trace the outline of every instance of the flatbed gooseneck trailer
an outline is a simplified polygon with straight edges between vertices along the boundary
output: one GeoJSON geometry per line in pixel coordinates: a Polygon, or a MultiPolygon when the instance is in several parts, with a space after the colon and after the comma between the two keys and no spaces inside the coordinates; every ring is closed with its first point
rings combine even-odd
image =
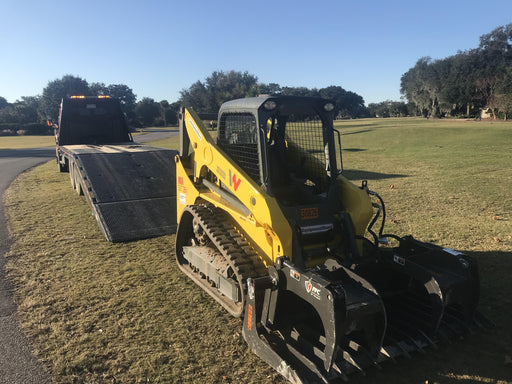
{"type": "Polygon", "coordinates": [[[135,143],[132,138],[118,100],[104,96],[94,97],[74,96],[62,100],[56,132],[56,156],[60,172],[69,172],[72,187],[81,195],[85,195],[100,228],[107,240],[114,242],[126,241],[163,235],[176,232],[176,195],[174,158],[176,151],[135,143]]]}

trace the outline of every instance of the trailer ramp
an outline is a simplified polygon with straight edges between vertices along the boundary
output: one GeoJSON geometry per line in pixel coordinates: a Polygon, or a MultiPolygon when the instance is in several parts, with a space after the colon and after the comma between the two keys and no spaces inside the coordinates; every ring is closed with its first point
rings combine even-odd
{"type": "Polygon", "coordinates": [[[77,178],[96,218],[100,228],[108,241],[117,242],[141,239],[175,233],[176,229],[176,190],[174,157],[178,152],[170,150],[134,143],[123,145],[80,145],[66,146],[65,150],[70,151],[75,159],[77,178]]]}

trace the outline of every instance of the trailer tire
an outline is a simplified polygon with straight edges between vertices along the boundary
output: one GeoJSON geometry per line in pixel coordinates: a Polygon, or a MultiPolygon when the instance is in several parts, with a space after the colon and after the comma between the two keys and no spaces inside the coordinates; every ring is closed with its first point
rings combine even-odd
{"type": "Polygon", "coordinates": [[[84,194],[80,178],[80,174],[76,168],[74,169],[75,181],[75,188],[74,188],[77,194],[80,196],[84,195],[84,194]]]}
{"type": "Polygon", "coordinates": [[[77,188],[76,187],[75,178],[75,167],[73,166],[72,165],[69,169],[70,182],[73,189],[77,188]]]}
{"type": "Polygon", "coordinates": [[[67,161],[66,159],[64,165],[61,163],[59,159],[57,159],[57,163],[59,172],[61,173],[68,172],[69,170],[69,166],[67,161]]]}
{"type": "Polygon", "coordinates": [[[70,168],[69,173],[70,171],[70,179],[72,187],[76,192],[79,196],[84,195],[82,186],[80,178],[80,174],[78,170],[76,165],[73,164],[70,168]]]}

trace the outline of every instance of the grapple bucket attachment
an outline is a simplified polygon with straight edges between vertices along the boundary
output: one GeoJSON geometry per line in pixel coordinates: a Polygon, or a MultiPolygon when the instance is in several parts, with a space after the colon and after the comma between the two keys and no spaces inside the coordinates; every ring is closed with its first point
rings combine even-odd
{"type": "Polygon", "coordinates": [[[388,319],[388,329],[386,333],[386,342],[392,339],[403,339],[414,346],[424,346],[448,339],[457,338],[466,334],[478,325],[476,310],[479,294],[479,283],[478,268],[475,261],[462,253],[418,241],[409,236],[400,239],[400,247],[389,249],[383,248],[377,258],[377,263],[370,267],[356,268],[356,272],[372,282],[383,299],[388,319]]]}
{"type": "Polygon", "coordinates": [[[275,268],[269,268],[270,276],[248,280],[249,299],[246,308],[243,332],[244,338],[254,352],[290,381],[294,383],[322,382],[329,383],[334,380],[345,379],[347,374],[371,364],[377,364],[380,354],[386,326],[386,315],[380,296],[369,283],[346,268],[334,262],[312,271],[301,271],[294,267],[285,259],[280,259],[275,268]]]}
{"type": "Polygon", "coordinates": [[[460,253],[417,241],[411,237],[402,238],[399,247],[386,249],[372,262],[351,270],[333,260],[327,260],[323,266],[307,271],[299,270],[285,258],[279,259],[275,267],[269,268],[269,276],[248,280],[248,300],[246,306],[243,333],[245,339],[253,351],[292,383],[333,383],[346,380],[349,375],[398,356],[410,357],[410,353],[434,347],[440,342],[461,337],[479,327],[487,327],[492,325],[476,311],[479,287],[477,267],[473,260],[460,253]]]}

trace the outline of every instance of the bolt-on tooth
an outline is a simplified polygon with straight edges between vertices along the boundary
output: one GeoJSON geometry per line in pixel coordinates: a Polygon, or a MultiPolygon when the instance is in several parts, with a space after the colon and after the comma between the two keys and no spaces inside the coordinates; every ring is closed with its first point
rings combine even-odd
{"type": "Polygon", "coordinates": [[[349,348],[355,352],[358,353],[362,352],[362,356],[368,360],[369,364],[367,365],[372,365],[376,367],[376,368],[380,370],[382,369],[379,364],[378,362],[367,349],[362,346],[355,341],[350,339],[349,344],[349,348]]]}
{"type": "Polygon", "coordinates": [[[343,358],[350,364],[358,370],[364,376],[366,376],[366,374],[362,367],[358,364],[348,351],[344,350],[343,351],[343,358]]]}
{"type": "Polygon", "coordinates": [[[392,356],[385,348],[389,348],[388,346],[384,347],[384,345],[379,352],[379,359],[385,360],[389,359],[390,360],[394,363],[396,364],[395,355],[392,356]]]}
{"type": "Polygon", "coordinates": [[[344,374],[340,368],[339,368],[337,364],[333,364],[333,370],[334,368],[337,374],[338,374],[340,379],[344,382],[348,382],[349,381],[348,376],[344,374]]]}
{"type": "Polygon", "coordinates": [[[394,318],[392,324],[395,324],[401,328],[405,328],[406,329],[410,332],[418,334],[420,338],[424,339],[426,343],[426,346],[430,346],[434,348],[435,349],[437,349],[437,345],[435,343],[430,337],[426,335],[426,333],[419,328],[412,327],[411,324],[399,318],[394,318]]]}

